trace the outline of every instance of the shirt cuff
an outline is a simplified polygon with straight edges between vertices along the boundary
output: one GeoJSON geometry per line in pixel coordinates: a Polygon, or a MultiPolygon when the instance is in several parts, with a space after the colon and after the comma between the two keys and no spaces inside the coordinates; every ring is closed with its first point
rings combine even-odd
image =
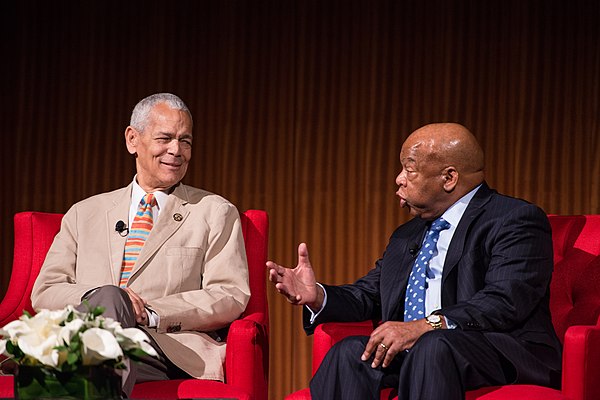
{"type": "Polygon", "coordinates": [[[325,289],[321,284],[317,282],[316,284],[322,289],[324,294],[324,298],[323,303],[320,309],[315,312],[310,307],[306,306],[305,306],[308,311],[309,311],[311,315],[310,320],[309,319],[310,324],[313,324],[315,320],[324,308],[326,306],[327,300],[327,293],[325,289]]]}
{"type": "Polygon", "coordinates": [[[446,325],[447,329],[456,329],[458,326],[455,322],[451,320],[444,316],[444,318],[446,325]]]}
{"type": "Polygon", "coordinates": [[[148,317],[148,327],[151,328],[157,327],[160,321],[160,317],[159,316],[155,311],[150,309],[146,307],[146,309],[148,317]]]}

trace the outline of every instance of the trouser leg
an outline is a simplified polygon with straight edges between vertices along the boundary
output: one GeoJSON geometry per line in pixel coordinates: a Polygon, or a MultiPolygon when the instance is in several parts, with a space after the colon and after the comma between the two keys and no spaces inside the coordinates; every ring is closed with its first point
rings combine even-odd
{"type": "MultiPolygon", "coordinates": [[[[133,362],[128,359],[126,363],[128,368],[123,372],[123,394],[129,397],[136,382],[172,379],[178,377],[188,377],[185,373],[168,361],[160,349],[150,337],[151,344],[159,354],[158,358],[148,356],[143,358],[141,362],[133,362]]],[[[132,303],[127,293],[116,286],[108,285],[97,289],[85,297],[85,302],[76,307],[80,311],[86,312],[88,307],[94,307],[101,306],[105,308],[103,316],[111,318],[121,323],[123,328],[136,327],[135,315],[132,303]]]]}
{"type": "Polygon", "coordinates": [[[371,368],[372,359],[362,362],[361,356],[370,337],[364,336],[351,336],[337,343],[330,349],[310,383],[311,396],[313,400],[359,400],[378,399],[381,383],[384,373],[381,368],[371,368]]]}
{"type": "Polygon", "coordinates": [[[400,370],[398,388],[398,400],[436,400],[441,398],[449,400],[455,400],[464,399],[466,390],[480,387],[506,384],[514,380],[514,372],[511,367],[480,332],[467,332],[460,330],[441,330],[427,333],[420,338],[406,355],[400,370]]]}

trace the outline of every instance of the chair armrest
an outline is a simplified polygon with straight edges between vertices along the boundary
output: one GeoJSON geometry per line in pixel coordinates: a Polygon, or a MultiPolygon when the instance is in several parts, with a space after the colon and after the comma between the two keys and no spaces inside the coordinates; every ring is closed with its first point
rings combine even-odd
{"type": "Polygon", "coordinates": [[[268,395],[268,364],[269,356],[268,333],[267,326],[257,322],[261,315],[252,314],[241,319],[235,320],[230,326],[227,338],[226,363],[225,367],[227,383],[252,394],[254,399],[258,400],[267,399],[268,395]]]}
{"type": "Polygon", "coordinates": [[[13,265],[8,289],[0,305],[0,327],[21,316],[24,310],[33,312],[30,299],[31,291],[47,252],[56,234],[59,230],[62,217],[62,214],[57,214],[33,212],[21,212],[14,215],[14,248],[13,265]]]}
{"type": "Polygon", "coordinates": [[[369,336],[373,330],[373,325],[372,321],[364,321],[360,322],[346,322],[324,323],[320,325],[315,329],[313,343],[312,368],[312,373],[314,375],[326,354],[334,344],[348,336],[360,335],[363,336],[369,336]]]}
{"type": "Polygon", "coordinates": [[[571,326],[565,334],[563,354],[562,375],[562,392],[568,399],[591,399],[597,397],[597,384],[600,380],[600,342],[600,324],[595,326],[571,326]]]}

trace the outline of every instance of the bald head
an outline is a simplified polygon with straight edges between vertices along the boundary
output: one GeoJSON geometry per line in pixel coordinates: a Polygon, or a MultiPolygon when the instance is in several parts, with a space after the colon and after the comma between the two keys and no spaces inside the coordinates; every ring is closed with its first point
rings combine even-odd
{"type": "Polygon", "coordinates": [[[403,169],[396,181],[399,186],[398,195],[401,200],[401,205],[409,208],[412,214],[427,218],[439,216],[449,207],[466,194],[483,182],[484,178],[484,157],[483,152],[476,139],[469,130],[460,124],[452,123],[434,123],[422,127],[413,132],[403,144],[400,157],[403,169]]]}
{"type": "Polygon", "coordinates": [[[407,139],[403,147],[421,148],[423,154],[429,162],[439,163],[445,166],[454,166],[461,176],[462,183],[471,188],[467,192],[482,182],[484,178],[484,168],[485,164],[483,151],[473,134],[465,127],[456,123],[433,123],[422,127],[413,132],[407,139]]]}

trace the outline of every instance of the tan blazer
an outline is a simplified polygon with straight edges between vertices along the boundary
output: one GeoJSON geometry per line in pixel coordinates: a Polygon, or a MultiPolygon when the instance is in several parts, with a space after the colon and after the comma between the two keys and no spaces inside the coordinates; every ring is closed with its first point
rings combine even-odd
{"type": "MultiPolygon", "coordinates": [[[[155,339],[170,360],[195,378],[223,380],[223,365],[225,354],[225,343],[213,339],[215,330],[225,327],[243,312],[250,296],[247,262],[239,215],[235,207],[225,199],[210,192],[179,184],[169,196],[169,201],[161,211],[133,269],[128,285],[149,303],[149,307],[159,314],[160,320],[157,329],[146,329],[155,339]]],[[[77,305],[88,290],[109,284],[118,286],[126,236],[122,237],[115,229],[117,221],[128,221],[132,184],[124,188],[91,197],[76,204],[64,215],[61,227],[48,253],[32,291],[32,303],[34,308],[60,309],[69,304],[77,305]]]]}

